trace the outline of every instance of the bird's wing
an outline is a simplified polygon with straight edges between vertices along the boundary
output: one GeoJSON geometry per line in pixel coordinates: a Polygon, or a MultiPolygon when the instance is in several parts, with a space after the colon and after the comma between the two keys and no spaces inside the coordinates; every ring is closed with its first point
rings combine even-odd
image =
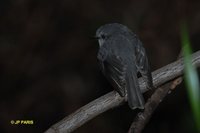
{"type": "Polygon", "coordinates": [[[100,48],[98,55],[98,57],[97,55],[100,65],[101,69],[103,73],[115,89],[121,96],[125,96],[125,88],[126,84],[125,77],[126,67],[125,63],[123,63],[122,59],[120,57],[110,53],[108,54],[104,48],[100,48]]]}
{"type": "Polygon", "coordinates": [[[110,55],[107,59],[107,61],[105,63],[106,71],[106,75],[108,75],[108,81],[109,79],[111,83],[116,89],[121,96],[125,96],[126,80],[125,81],[126,73],[127,66],[119,56],[114,55],[110,55]]]}
{"type": "Polygon", "coordinates": [[[121,35],[112,40],[113,41],[108,44],[114,44],[116,49],[115,50],[115,54],[113,50],[113,55],[111,56],[107,56],[110,57],[110,61],[108,58],[108,62],[113,65],[111,65],[108,70],[112,70],[115,72],[111,73],[111,74],[115,76],[115,77],[111,79],[123,79],[123,81],[122,83],[116,80],[115,81],[121,85],[118,89],[121,89],[121,87],[124,92],[125,88],[127,90],[128,100],[129,107],[133,109],[138,108],[143,109],[144,107],[144,99],[139,86],[137,75],[137,68],[135,59],[136,61],[134,50],[132,46],[132,41],[131,41],[125,36],[121,35]],[[121,75],[115,70],[116,68],[121,71],[121,75]],[[121,77],[123,78],[118,78],[121,77]],[[133,55],[134,53],[134,57],[133,55]]]}
{"type": "Polygon", "coordinates": [[[98,60],[100,65],[101,70],[105,76],[105,69],[104,62],[105,62],[107,58],[108,52],[104,47],[101,47],[98,52],[97,57],[98,60]]]}
{"type": "Polygon", "coordinates": [[[119,36],[114,39],[110,40],[110,42],[106,42],[113,51],[109,51],[101,47],[98,54],[98,58],[100,62],[104,74],[116,90],[121,96],[125,96],[125,89],[127,90],[129,106],[133,109],[138,108],[144,108],[144,99],[140,90],[137,75],[137,68],[135,58],[135,52],[132,46],[132,42],[128,40],[125,36],[119,36]]]}
{"type": "Polygon", "coordinates": [[[117,54],[108,55],[106,60],[104,64],[105,68],[105,72],[109,80],[113,86],[114,86],[121,96],[124,96],[125,94],[125,90],[127,90],[128,98],[128,103],[131,109],[139,108],[142,109],[144,108],[144,99],[140,89],[139,86],[137,75],[137,68],[135,64],[136,63],[130,62],[133,61],[133,60],[127,52],[127,57],[125,58],[126,57],[120,58],[122,57],[117,56],[117,54]]]}
{"type": "Polygon", "coordinates": [[[142,44],[138,38],[138,41],[135,49],[136,59],[136,65],[138,69],[138,70],[141,74],[144,79],[144,81],[145,81],[148,88],[153,88],[152,77],[151,73],[150,66],[145,50],[142,45],[142,44]]]}

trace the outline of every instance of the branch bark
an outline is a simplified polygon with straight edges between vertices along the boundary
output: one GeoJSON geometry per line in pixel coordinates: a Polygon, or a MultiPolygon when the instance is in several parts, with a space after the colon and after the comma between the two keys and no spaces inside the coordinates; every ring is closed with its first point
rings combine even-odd
{"type": "MultiPolygon", "coordinates": [[[[155,90],[155,91],[145,104],[145,108],[144,111],[138,113],[134,119],[134,120],[131,125],[129,129],[128,133],[141,133],[145,126],[147,124],[151,117],[154,111],[158,106],[163,99],[168,95],[168,93],[175,89],[182,81],[183,80],[182,76],[177,78],[167,83],[162,85],[162,86],[155,90]]],[[[182,56],[182,52],[181,50],[177,59],[180,59],[182,56]]]]}
{"type": "MultiPolygon", "coordinates": [[[[50,127],[45,133],[67,133],[65,132],[69,133],[73,131],[98,115],[110,109],[118,106],[124,103],[127,99],[127,97],[121,97],[114,91],[110,92],[105,95],[100,97],[86,105],[82,107],[70,115],[66,117],[62,120],[50,127]]],[[[153,77],[154,86],[157,87],[163,84],[165,84],[169,81],[181,76],[183,72],[184,67],[183,60],[182,58],[178,60],[161,68],[157,70],[152,73],[153,77]]],[[[199,68],[200,64],[200,51],[197,52],[193,54],[192,55],[192,64],[199,68]]],[[[140,86],[141,90],[143,93],[147,91],[148,91],[142,78],[140,78],[139,81],[140,86]]]]}
{"type": "Polygon", "coordinates": [[[145,108],[143,112],[138,113],[134,119],[134,120],[129,129],[128,133],[141,133],[145,126],[147,124],[151,117],[154,111],[162,100],[166,97],[165,96],[178,85],[182,82],[182,77],[178,77],[178,78],[163,85],[157,89],[156,90],[151,97],[151,99],[150,97],[145,105],[145,108]]]}

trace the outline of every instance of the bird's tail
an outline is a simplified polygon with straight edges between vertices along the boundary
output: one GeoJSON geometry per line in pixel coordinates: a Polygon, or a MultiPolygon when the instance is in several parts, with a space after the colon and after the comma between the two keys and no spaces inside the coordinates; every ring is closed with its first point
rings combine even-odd
{"type": "Polygon", "coordinates": [[[142,93],[141,93],[139,85],[137,76],[136,72],[130,72],[132,73],[128,73],[126,78],[127,84],[126,89],[127,87],[128,103],[131,109],[137,109],[135,108],[144,109],[144,102],[145,104],[144,99],[142,93]]]}

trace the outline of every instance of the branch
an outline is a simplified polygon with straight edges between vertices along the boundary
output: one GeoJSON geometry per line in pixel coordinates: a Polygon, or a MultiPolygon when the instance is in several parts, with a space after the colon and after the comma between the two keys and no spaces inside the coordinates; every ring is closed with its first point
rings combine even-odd
{"type": "MultiPolygon", "coordinates": [[[[131,125],[129,129],[128,133],[138,133],[142,132],[143,129],[150,119],[154,111],[157,107],[162,100],[163,102],[163,100],[171,90],[175,89],[182,81],[182,76],[181,76],[167,83],[162,85],[162,86],[155,90],[155,91],[145,104],[145,108],[143,112],[139,112],[134,119],[134,120],[131,125]]],[[[178,57],[179,60],[182,56],[182,50],[178,57]]]]}
{"type": "Polygon", "coordinates": [[[141,133],[145,126],[148,122],[152,115],[154,111],[162,100],[164,99],[171,90],[176,89],[174,88],[182,82],[182,77],[179,77],[172,81],[163,85],[157,89],[156,90],[151,97],[151,99],[150,97],[145,105],[145,108],[143,112],[138,113],[130,127],[128,133],[141,133]]]}
{"type": "MultiPolygon", "coordinates": [[[[105,95],[100,97],[86,105],[77,110],[77,111],[66,117],[62,120],[50,127],[45,133],[52,133],[61,132],[61,133],[65,132],[69,133],[73,131],[84,124],[85,123],[98,115],[110,109],[118,106],[121,104],[125,103],[126,99],[126,97],[121,97],[114,91],[110,92],[105,95]]],[[[168,82],[169,81],[173,79],[182,75],[184,66],[183,65],[183,59],[180,59],[176,61],[157,70],[152,73],[153,77],[154,86],[156,87],[168,82]]],[[[200,66],[200,51],[196,52],[197,53],[192,54],[192,61],[193,65],[198,66],[196,67],[200,66]]],[[[147,88],[145,88],[145,84],[142,78],[140,78],[139,81],[140,86],[141,90],[143,93],[147,91],[147,88]]]]}

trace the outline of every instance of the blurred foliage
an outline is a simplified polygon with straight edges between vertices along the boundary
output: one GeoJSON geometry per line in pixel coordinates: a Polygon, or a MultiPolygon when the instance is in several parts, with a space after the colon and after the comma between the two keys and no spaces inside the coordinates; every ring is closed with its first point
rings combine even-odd
{"type": "Polygon", "coordinates": [[[189,34],[187,30],[186,22],[182,22],[181,27],[181,38],[183,50],[184,59],[185,69],[184,68],[185,77],[187,88],[187,90],[190,102],[192,108],[193,116],[194,114],[194,119],[196,122],[196,124],[198,132],[200,132],[200,89],[198,73],[196,68],[192,65],[191,59],[192,49],[191,51],[191,46],[189,38],[189,34]]]}

